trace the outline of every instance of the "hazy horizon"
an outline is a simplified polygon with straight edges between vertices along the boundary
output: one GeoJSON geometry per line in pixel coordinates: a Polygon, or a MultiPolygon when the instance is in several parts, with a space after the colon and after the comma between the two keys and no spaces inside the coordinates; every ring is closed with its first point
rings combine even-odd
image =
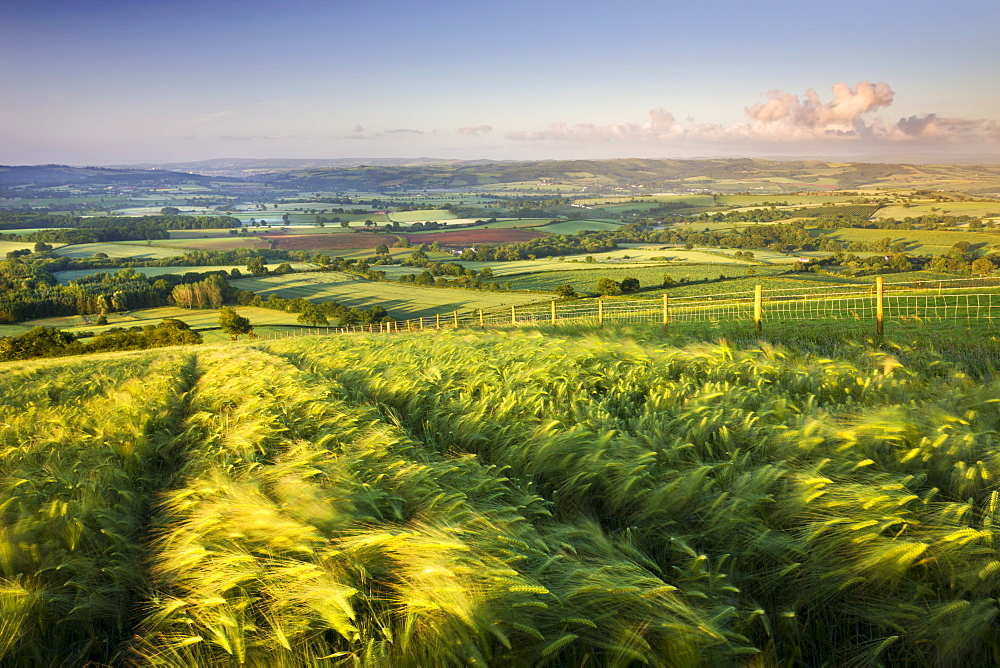
{"type": "Polygon", "coordinates": [[[679,159],[739,157],[870,162],[1000,162],[1000,77],[992,66],[1000,60],[1000,46],[991,33],[1000,22],[1000,3],[961,0],[948,4],[891,0],[874,4],[848,0],[834,7],[781,1],[760,6],[734,0],[711,3],[554,1],[538,5],[517,0],[502,5],[479,2],[313,2],[167,0],[151,5],[110,0],[88,3],[14,0],[0,5],[0,91],[6,101],[0,116],[0,164],[114,165],[180,163],[216,159],[383,159],[422,155],[444,160],[679,159]]]}

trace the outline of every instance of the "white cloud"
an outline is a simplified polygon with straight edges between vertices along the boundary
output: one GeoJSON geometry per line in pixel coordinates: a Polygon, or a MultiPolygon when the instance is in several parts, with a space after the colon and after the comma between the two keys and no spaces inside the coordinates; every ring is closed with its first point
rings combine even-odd
{"type": "Polygon", "coordinates": [[[467,136],[479,136],[491,132],[493,128],[491,125],[480,125],[476,126],[470,126],[457,128],[456,131],[460,134],[467,136]]]}
{"type": "Polygon", "coordinates": [[[644,123],[621,123],[606,125],[582,123],[571,125],[558,120],[544,130],[507,132],[505,138],[516,141],[617,142],[644,144],[675,143],[719,143],[842,142],[864,140],[877,140],[903,142],[916,139],[941,141],[958,140],[1000,141],[1000,126],[995,120],[979,119],[942,118],[930,113],[889,122],[878,115],[893,104],[895,93],[887,83],[860,82],[854,86],[841,82],[832,86],[832,100],[824,102],[816,91],[809,89],[802,97],[780,91],[770,91],[767,101],[744,108],[749,120],[728,125],[706,123],[696,124],[690,117],[683,126],[668,110],[656,109],[649,112],[650,120],[644,123]]]}

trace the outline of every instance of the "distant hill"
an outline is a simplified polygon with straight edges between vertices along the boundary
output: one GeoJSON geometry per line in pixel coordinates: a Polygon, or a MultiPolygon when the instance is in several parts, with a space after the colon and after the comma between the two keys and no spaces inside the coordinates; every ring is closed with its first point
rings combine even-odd
{"type": "Polygon", "coordinates": [[[218,159],[195,162],[122,167],[71,167],[63,165],[0,167],[0,186],[89,184],[148,185],[219,182],[263,184],[268,191],[358,191],[392,193],[425,190],[464,190],[525,183],[527,187],[565,188],[563,192],[603,191],[646,192],[754,192],[763,193],[842,190],[882,187],[953,191],[992,196],[1000,195],[1000,165],[920,165],[881,163],[765,160],[761,159],[643,159],[516,161],[454,161],[433,159],[218,159]]]}
{"type": "Polygon", "coordinates": [[[413,159],[405,158],[348,158],[326,159],[263,159],[241,158],[219,158],[201,161],[170,163],[151,163],[119,165],[113,167],[131,169],[161,169],[213,176],[227,176],[248,178],[274,172],[331,168],[348,169],[364,166],[403,166],[416,165],[449,164],[457,161],[422,157],[413,159]]]}
{"type": "Polygon", "coordinates": [[[169,185],[194,182],[209,182],[211,177],[158,169],[130,169],[99,167],[75,167],[63,165],[43,165],[39,166],[0,166],[0,186],[21,186],[25,185],[44,186],[79,185],[113,184],[122,185],[169,185]]]}
{"type": "Polygon", "coordinates": [[[261,177],[275,187],[293,189],[390,191],[395,190],[476,188],[498,184],[540,181],[569,186],[618,187],[641,186],[647,189],[689,190],[700,189],[721,191],[750,190],[757,184],[790,191],[844,189],[931,181],[972,182],[984,175],[994,183],[1000,180],[1000,166],[966,167],[952,165],[920,166],[874,163],[830,163],[818,161],[786,161],[747,159],[664,160],[640,159],[449,163],[384,166],[371,165],[346,168],[316,168],[287,171],[261,177]]]}

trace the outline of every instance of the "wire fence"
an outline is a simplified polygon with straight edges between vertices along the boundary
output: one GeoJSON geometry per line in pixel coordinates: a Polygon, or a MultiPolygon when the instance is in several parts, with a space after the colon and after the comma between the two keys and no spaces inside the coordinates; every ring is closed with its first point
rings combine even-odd
{"type": "Polygon", "coordinates": [[[445,314],[401,321],[343,327],[302,328],[276,335],[280,337],[309,334],[384,333],[449,328],[487,328],[571,324],[613,324],[658,323],[668,327],[674,323],[747,322],[761,329],[769,322],[810,321],[870,321],[873,330],[881,333],[886,320],[956,321],[1000,323],[1000,278],[960,279],[887,283],[879,276],[873,284],[823,286],[811,288],[765,290],[759,285],[754,291],[693,297],[620,298],[548,301],[525,305],[445,314]]]}

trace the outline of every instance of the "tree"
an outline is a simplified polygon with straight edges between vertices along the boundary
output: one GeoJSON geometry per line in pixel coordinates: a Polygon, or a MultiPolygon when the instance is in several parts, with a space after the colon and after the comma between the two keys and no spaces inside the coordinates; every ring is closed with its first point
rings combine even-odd
{"type": "Polygon", "coordinates": [[[621,286],[614,280],[605,277],[598,280],[595,286],[595,290],[599,295],[606,296],[612,296],[621,294],[621,286]]]}
{"type": "Polygon", "coordinates": [[[386,244],[382,243],[377,245],[374,252],[378,255],[389,255],[389,249],[386,244]]]}
{"type": "Polygon", "coordinates": [[[971,269],[973,273],[981,275],[988,275],[992,273],[994,269],[993,263],[988,258],[978,258],[972,262],[971,269]]]}
{"type": "Polygon", "coordinates": [[[247,263],[247,270],[255,276],[262,276],[267,275],[268,271],[262,259],[258,257],[254,257],[247,263]]]}
{"type": "Polygon", "coordinates": [[[637,278],[629,277],[625,277],[619,285],[620,290],[622,294],[628,294],[636,292],[640,289],[640,283],[637,278]]]}
{"type": "Polygon", "coordinates": [[[572,285],[568,284],[563,284],[556,287],[553,293],[562,298],[571,299],[576,297],[577,295],[572,285]]]}
{"type": "Polygon", "coordinates": [[[230,336],[232,340],[237,340],[241,334],[253,334],[253,328],[248,318],[238,315],[235,310],[230,307],[223,307],[220,309],[219,324],[223,331],[230,336]]]}
{"type": "Polygon", "coordinates": [[[180,214],[180,210],[178,208],[170,206],[166,206],[160,209],[160,214],[165,215],[176,215],[180,214]]]}
{"type": "Polygon", "coordinates": [[[52,250],[53,246],[50,245],[40,241],[34,244],[34,252],[46,252],[52,250]]]}
{"type": "Polygon", "coordinates": [[[350,224],[351,223],[347,220],[341,220],[339,225],[343,228],[348,228],[350,224]]]}
{"type": "Polygon", "coordinates": [[[315,304],[309,303],[297,317],[297,322],[304,324],[316,326],[327,326],[329,322],[327,317],[324,313],[320,312],[315,304]]]}

